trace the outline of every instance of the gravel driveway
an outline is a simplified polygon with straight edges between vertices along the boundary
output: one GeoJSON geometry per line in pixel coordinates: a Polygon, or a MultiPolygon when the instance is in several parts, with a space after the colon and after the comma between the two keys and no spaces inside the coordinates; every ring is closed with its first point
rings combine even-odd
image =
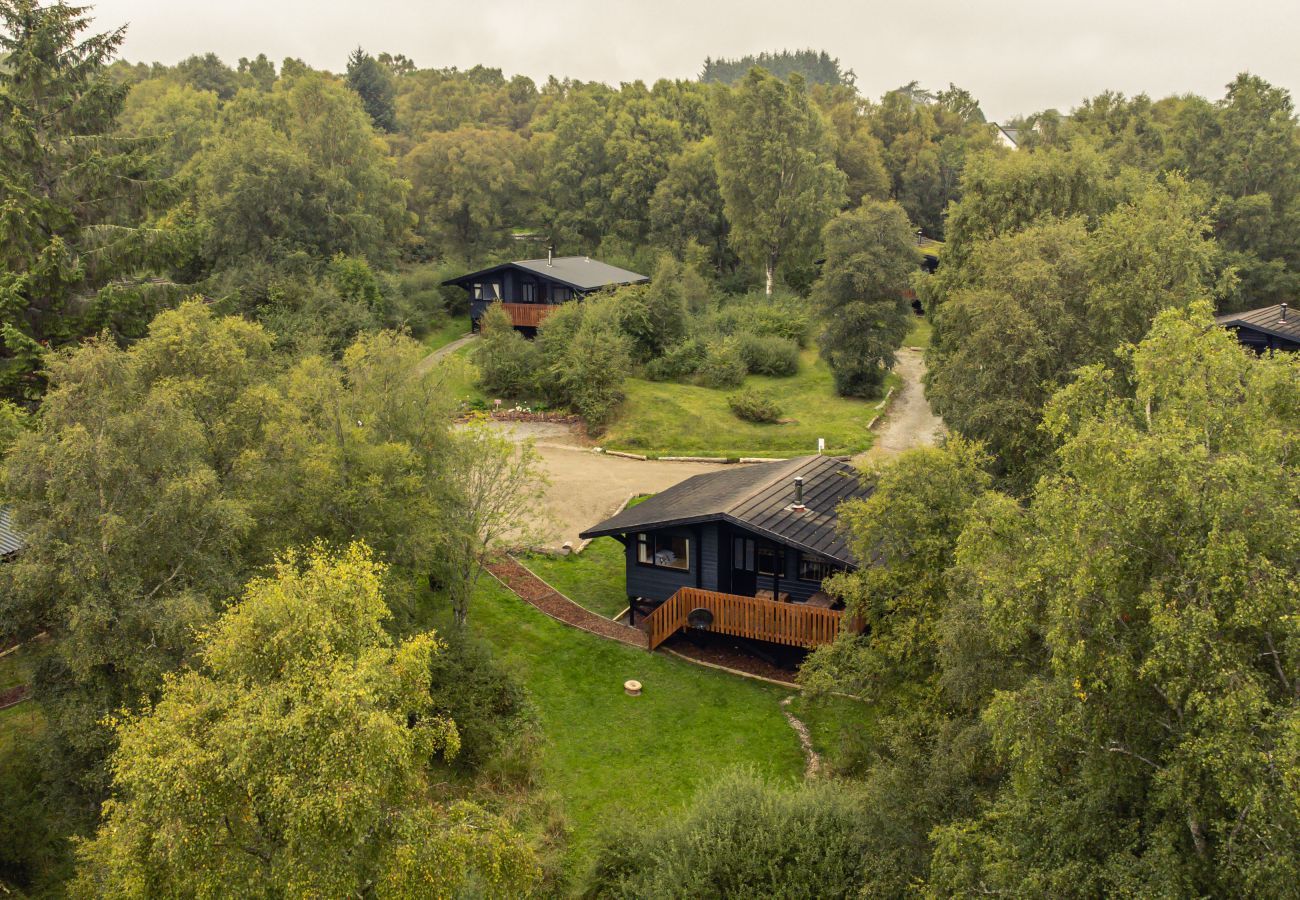
{"type": "Polygon", "coordinates": [[[531,439],[543,459],[543,467],[550,482],[545,492],[543,505],[549,520],[543,526],[542,546],[559,549],[566,542],[577,546],[579,533],[608,517],[632,494],[659,492],[699,473],[716,471],[721,467],[716,464],[635,460],[593,453],[589,442],[575,434],[569,426],[545,423],[496,423],[504,434],[520,441],[531,439]]]}
{"type": "Polygon", "coordinates": [[[855,462],[873,462],[893,456],[913,447],[934,445],[946,432],[943,422],[931,409],[925,397],[922,381],[926,370],[922,351],[903,347],[898,352],[894,371],[902,377],[903,383],[897,396],[893,398],[884,422],[877,426],[875,442],[869,450],[855,458],[855,462]]]}

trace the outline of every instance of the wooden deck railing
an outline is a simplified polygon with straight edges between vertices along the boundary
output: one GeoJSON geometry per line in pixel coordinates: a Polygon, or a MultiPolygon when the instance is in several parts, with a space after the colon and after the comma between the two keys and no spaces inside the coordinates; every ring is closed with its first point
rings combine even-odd
{"type": "Polygon", "coordinates": [[[514,326],[519,327],[537,327],[546,316],[557,307],[553,304],[529,303],[508,303],[502,302],[500,307],[509,315],[514,326]]]}
{"type": "Polygon", "coordinates": [[[688,613],[697,608],[709,609],[713,614],[713,622],[708,631],[789,645],[810,648],[833,642],[841,628],[843,615],[841,611],[716,592],[693,588],[681,588],[648,616],[645,623],[649,634],[649,649],[653,649],[686,626],[688,613]]]}

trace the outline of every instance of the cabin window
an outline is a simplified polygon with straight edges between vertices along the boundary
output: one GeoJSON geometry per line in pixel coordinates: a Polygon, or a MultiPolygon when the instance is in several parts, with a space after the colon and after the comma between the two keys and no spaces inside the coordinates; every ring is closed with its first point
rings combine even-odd
{"type": "Polygon", "coordinates": [[[490,299],[498,301],[502,299],[500,283],[492,282],[487,285],[489,291],[490,299]]]}
{"type": "Polygon", "coordinates": [[[569,301],[572,297],[572,293],[569,287],[554,286],[552,290],[552,300],[557,303],[569,301]]]}
{"type": "Polygon", "coordinates": [[[755,571],[755,540],[735,536],[733,546],[733,568],[737,570],[751,572],[755,571]]]}
{"type": "Polygon", "coordinates": [[[535,303],[537,299],[536,283],[526,282],[521,285],[522,298],[522,302],[527,303],[535,303]]]}
{"type": "Polygon", "coordinates": [[[781,552],[771,547],[760,547],[757,552],[757,570],[760,575],[775,576],[784,576],[781,566],[781,552]]]}
{"type": "Polygon", "coordinates": [[[480,283],[473,283],[471,287],[472,298],[475,300],[483,300],[483,285],[480,283]]]}
{"type": "Polygon", "coordinates": [[[680,570],[689,570],[689,539],[682,536],[654,533],[639,533],[637,540],[638,562],[643,565],[680,570]]]}
{"type": "Polygon", "coordinates": [[[840,570],[832,562],[817,557],[800,555],[799,578],[804,581],[819,582],[840,570]]]}

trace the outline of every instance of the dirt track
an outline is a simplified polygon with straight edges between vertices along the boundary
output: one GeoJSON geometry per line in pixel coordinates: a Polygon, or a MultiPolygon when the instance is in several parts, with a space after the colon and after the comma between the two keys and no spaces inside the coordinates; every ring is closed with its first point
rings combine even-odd
{"type": "Polygon", "coordinates": [[[502,432],[518,440],[532,439],[543,460],[543,467],[550,482],[544,497],[544,506],[550,520],[544,526],[543,547],[558,548],[567,542],[577,546],[580,532],[608,517],[632,494],[659,492],[693,475],[719,470],[716,464],[635,460],[593,453],[590,444],[576,436],[569,426],[540,423],[501,423],[502,432]]]}
{"type": "Polygon", "coordinates": [[[871,448],[856,458],[857,462],[871,462],[892,456],[914,447],[934,445],[945,432],[942,420],[933,413],[925,397],[922,380],[926,371],[922,351],[905,348],[899,350],[894,371],[902,377],[903,383],[890,405],[884,421],[876,427],[877,437],[871,448]]]}

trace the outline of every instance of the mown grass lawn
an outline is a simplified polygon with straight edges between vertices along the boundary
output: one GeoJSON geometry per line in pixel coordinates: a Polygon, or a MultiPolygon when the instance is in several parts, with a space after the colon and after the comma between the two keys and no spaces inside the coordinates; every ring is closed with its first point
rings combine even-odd
{"type": "MultiPolygon", "coordinates": [[[[790,457],[817,452],[818,438],[825,438],[827,454],[855,454],[869,449],[874,437],[868,428],[878,402],[838,397],[834,394],[830,369],[811,348],[801,354],[799,373],[787,378],[748,376],[743,386],[767,390],[779,397],[787,424],[759,424],[742,421],[731,412],[726,397],[734,391],[632,378],[626,384],[627,396],[619,415],[601,442],[610,449],[657,455],[759,456],[790,457]]],[[[882,392],[901,382],[890,373],[882,392]]]]}
{"type": "Polygon", "coordinates": [[[436,350],[468,334],[471,328],[469,315],[465,314],[450,317],[423,337],[420,342],[430,351],[436,350]]]}
{"type": "Polygon", "coordinates": [[[554,588],[589,610],[611,619],[627,608],[625,578],[625,551],[623,545],[610,536],[594,539],[580,554],[564,556],[545,554],[526,554],[519,557],[521,562],[554,588]]]}
{"type": "Polygon", "coordinates": [[[455,400],[470,403],[486,403],[487,397],[477,384],[478,372],[472,361],[472,353],[476,342],[472,342],[448,355],[437,363],[445,389],[455,400]]]}
{"type": "Polygon", "coordinates": [[[790,689],[729,675],[661,654],[653,654],[573,629],[547,618],[486,575],[480,580],[470,618],[472,630],[492,645],[499,659],[527,685],[538,710],[545,739],[542,760],[544,787],[560,795],[570,832],[569,869],[578,876],[590,865],[601,837],[616,828],[673,815],[701,786],[733,766],[750,766],[773,778],[799,778],[805,763],[797,738],[781,713],[780,700],[791,693],[790,689]],[[640,697],[625,696],[621,685],[633,677],[645,686],[640,697]]]}

